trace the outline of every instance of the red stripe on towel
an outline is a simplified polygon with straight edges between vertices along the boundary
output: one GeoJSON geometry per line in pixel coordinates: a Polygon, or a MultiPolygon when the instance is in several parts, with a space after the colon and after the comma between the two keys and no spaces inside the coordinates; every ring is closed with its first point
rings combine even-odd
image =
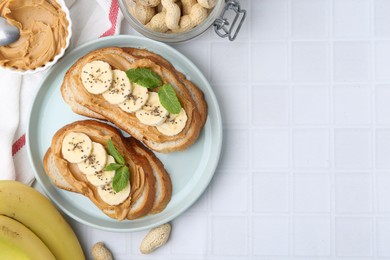
{"type": "Polygon", "coordinates": [[[117,18],[118,18],[119,7],[118,0],[112,0],[109,12],[109,20],[111,24],[111,26],[107,31],[103,33],[100,37],[110,36],[115,34],[117,18]]]}
{"type": "Polygon", "coordinates": [[[12,156],[14,156],[20,149],[24,147],[26,143],[26,138],[24,133],[12,146],[12,156]]]}

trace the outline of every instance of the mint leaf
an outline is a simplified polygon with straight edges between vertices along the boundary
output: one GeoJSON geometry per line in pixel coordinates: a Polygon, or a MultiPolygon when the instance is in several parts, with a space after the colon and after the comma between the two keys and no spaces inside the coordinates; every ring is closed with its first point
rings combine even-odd
{"type": "Polygon", "coordinates": [[[114,158],[117,163],[111,163],[105,167],[104,171],[115,171],[115,175],[114,176],[112,185],[115,192],[118,192],[122,190],[128,185],[129,181],[129,174],[130,176],[129,168],[124,164],[126,163],[124,158],[119,152],[114,145],[112,141],[112,139],[109,139],[107,143],[107,149],[110,155],[114,157],[114,158]]]}
{"type": "Polygon", "coordinates": [[[123,157],[115,147],[111,139],[109,139],[107,145],[107,149],[110,155],[114,157],[115,161],[119,164],[125,165],[125,159],[123,157]]]}
{"type": "Polygon", "coordinates": [[[173,114],[177,114],[180,113],[182,107],[178,99],[174,89],[170,84],[166,83],[159,89],[158,93],[160,101],[163,107],[169,112],[173,114]]]}
{"type": "Polygon", "coordinates": [[[144,87],[149,88],[154,88],[160,86],[162,83],[161,77],[155,72],[148,68],[133,68],[135,69],[130,69],[126,72],[127,76],[131,82],[134,82],[144,87]]]}
{"type": "Polygon", "coordinates": [[[116,170],[113,180],[113,188],[115,192],[118,192],[122,190],[127,186],[129,181],[129,177],[130,173],[129,172],[129,168],[125,166],[122,166],[122,167],[116,170]]]}
{"type": "Polygon", "coordinates": [[[115,171],[123,166],[124,165],[113,163],[112,163],[108,165],[103,169],[106,171],[115,171]]]}

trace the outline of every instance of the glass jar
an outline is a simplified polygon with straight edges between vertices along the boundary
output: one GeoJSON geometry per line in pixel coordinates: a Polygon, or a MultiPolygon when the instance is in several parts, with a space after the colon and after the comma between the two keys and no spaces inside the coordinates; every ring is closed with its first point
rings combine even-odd
{"type": "Polygon", "coordinates": [[[128,6],[134,0],[118,0],[120,9],[128,23],[138,32],[151,39],[163,42],[181,42],[189,40],[198,36],[205,32],[209,27],[213,25],[216,33],[221,37],[227,38],[232,42],[236,37],[246,16],[246,10],[241,9],[239,2],[236,0],[219,0],[212,10],[210,12],[208,16],[203,22],[192,29],[184,32],[176,33],[169,32],[165,33],[157,32],[147,28],[134,17],[130,13],[128,10],[128,6]]]}

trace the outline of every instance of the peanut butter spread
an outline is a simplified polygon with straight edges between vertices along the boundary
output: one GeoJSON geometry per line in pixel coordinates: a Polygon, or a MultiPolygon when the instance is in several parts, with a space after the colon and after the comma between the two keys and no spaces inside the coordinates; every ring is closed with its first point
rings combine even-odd
{"type": "MultiPolygon", "coordinates": [[[[129,113],[125,112],[117,106],[112,106],[100,95],[95,95],[87,92],[87,91],[83,86],[80,76],[81,75],[74,74],[70,75],[75,83],[76,82],[78,96],[77,98],[83,99],[83,103],[93,104],[88,108],[102,115],[107,118],[117,118],[124,122],[126,122],[130,125],[140,125],[140,121],[136,117],[134,113],[129,113]]],[[[110,53],[97,53],[94,55],[90,55],[82,61],[82,65],[94,60],[100,60],[109,63],[113,69],[118,69],[124,71],[133,68],[150,68],[159,75],[163,80],[163,82],[168,82],[173,85],[179,83],[175,81],[163,72],[162,68],[159,64],[152,60],[147,58],[135,58],[131,61],[128,57],[124,57],[118,54],[110,53]]],[[[159,132],[155,126],[150,126],[144,125],[137,130],[144,136],[148,136],[149,139],[160,142],[163,141],[174,141],[184,137],[187,133],[195,119],[193,116],[194,106],[190,101],[179,96],[181,105],[187,113],[188,117],[187,125],[185,127],[180,133],[174,136],[168,136],[159,132]]]]}
{"type": "MultiPolygon", "coordinates": [[[[131,173],[130,175],[131,193],[129,197],[121,204],[114,206],[109,205],[102,200],[98,194],[97,188],[88,181],[85,175],[80,170],[76,164],[70,163],[64,159],[61,153],[61,145],[59,145],[56,150],[53,151],[54,155],[54,159],[60,171],[64,173],[63,176],[67,182],[73,186],[77,191],[87,197],[106,214],[116,219],[121,220],[125,219],[130,209],[130,205],[138,199],[142,194],[142,192],[146,185],[145,180],[147,172],[152,172],[152,169],[146,164],[144,164],[145,169],[139,165],[144,158],[136,158],[131,156],[131,153],[127,152],[126,148],[120,145],[116,147],[121,154],[123,154],[127,164],[131,173]]],[[[100,143],[106,147],[107,143],[110,138],[114,140],[114,142],[118,144],[119,142],[115,136],[106,135],[106,133],[96,129],[92,129],[81,125],[79,125],[70,130],[64,131],[58,141],[62,143],[63,137],[69,132],[73,131],[86,134],[90,137],[92,141],[100,143]]]]}
{"type": "Polygon", "coordinates": [[[20,31],[20,38],[15,42],[6,46],[0,46],[0,65],[4,67],[9,67],[21,70],[35,69],[44,65],[53,59],[66,45],[66,40],[68,33],[68,21],[64,12],[59,4],[54,0],[0,0],[0,15],[5,18],[9,23],[18,27],[20,31]]]}

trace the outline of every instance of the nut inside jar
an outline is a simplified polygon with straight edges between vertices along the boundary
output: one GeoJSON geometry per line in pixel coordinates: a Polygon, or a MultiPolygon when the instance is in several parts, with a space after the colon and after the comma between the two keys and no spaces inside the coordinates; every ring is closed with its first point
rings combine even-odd
{"type": "Polygon", "coordinates": [[[127,9],[131,15],[147,28],[153,31],[164,33],[181,33],[189,31],[202,23],[209,15],[211,11],[219,0],[126,0],[127,9]]]}

